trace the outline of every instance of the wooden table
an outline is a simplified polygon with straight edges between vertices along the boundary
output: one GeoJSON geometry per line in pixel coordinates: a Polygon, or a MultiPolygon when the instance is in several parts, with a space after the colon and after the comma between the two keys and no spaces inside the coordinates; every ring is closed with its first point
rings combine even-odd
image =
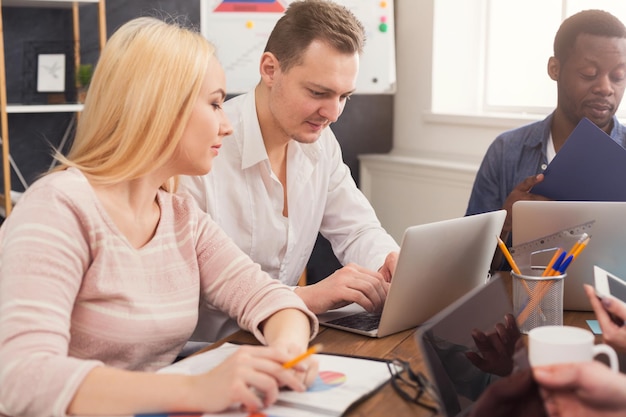
{"type": "MultiPolygon", "coordinates": [[[[412,369],[426,373],[425,365],[415,339],[416,329],[411,329],[379,339],[368,337],[321,326],[320,331],[312,343],[324,343],[324,352],[328,353],[354,355],[388,359],[398,358],[408,361],[411,365],[412,369]]],[[[393,389],[390,384],[386,384],[382,389],[347,413],[346,416],[354,417],[359,416],[365,417],[390,416],[398,417],[409,416],[413,417],[434,416],[431,412],[417,405],[403,400],[393,389]]],[[[595,318],[593,312],[581,312],[565,311],[564,316],[564,325],[568,325],[588,328],[586,321],[595,318]]],[[[248,332],[240,331],[212,346],[218,346],[223,342],[258,344],[255,338],[248,332]]],[[[507,273],[503,278],[510,281],[507,273]]],[[[598,343],[601,337],[596,337],[598,343]]]]}

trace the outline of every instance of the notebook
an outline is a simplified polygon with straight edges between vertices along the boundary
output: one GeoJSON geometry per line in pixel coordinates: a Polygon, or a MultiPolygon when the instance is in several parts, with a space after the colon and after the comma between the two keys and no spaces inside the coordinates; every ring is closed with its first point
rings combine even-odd
{"type": "Polygon", "coordinates": [[[513,205],[512,228],[512,241],[514,246],[556,233],[570,227],[593,221],[591,238],[586,248],[575,261],[571,263],[567,270],[567,277],[564,282],[564,292],[563,305],[565,310],[592,311],[591,306],[583,288],[583,284],[594,285],[594,264],[619,276],[626,276],[626,259],[623,252],[626,247],[626,234],[622,226],[626,217],[626,202],[566,201],[518,201],[513,205]]]}
{"type": "Polygon", "coordinates": [[[626,150],[616,142],[606,133],[587,118],[583,118],[567,139],[565,143],[548,166],[544,173],[545,179],[533,187],[531,193],[545,196],[553,200],[566,201],[626,201],[626,187],[616,186],[616,181],[626,176],[626,150]]]}
{"type": "Polygon", "coordinates": [[[320,324],[373,337],[382,337],[408,329],[419,325],[473,288],[485,283],[488,277],[490,265],[497,245],[496,237],[500,234],[506,215],[505,210],[491,212],[408,227],[403,236],[396,269],[381,314],[369,314],[361,307],[355,304],[319,315],[320,324]]]}
{"type": "MultiPolygon", "coordinates": [[[[472,337],[473,330],[478,329],[488,334],[493,332],[498,323],[504,323],[504,315],[514,313],[508,294],[500,276],[496,274],[486,285],[475,288],[433,317],[420,327],[415,336],[431,382],[438,395],[440,414],[447,417],[468,415],[472,405],[490,384],[506,374],[498,376],[481,370],[470,361],[466,355],[468,351],[478,352],[472,337]]],[[[512,354],[507,360],[512,369],[514,359],[512,354]]],[[[516,338],[511,336],[511,346],[515,346],[516,338]]],[[[519,338],[519,333],[515,332],[516,337],[519,338]]],[[[523,348],[520,354],[525,355],[523,348]]]]}

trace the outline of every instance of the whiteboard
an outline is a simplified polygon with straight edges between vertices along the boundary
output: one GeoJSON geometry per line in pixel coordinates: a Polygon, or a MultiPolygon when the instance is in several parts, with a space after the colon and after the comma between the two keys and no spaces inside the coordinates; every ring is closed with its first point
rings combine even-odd
{"type": "MultiPolygon", "coordinates": [[[[236,94],[252,90],[260,80],[259,63],[269,35],[275,24],[292,0],[201,0],[200,14],[201,33],[216,46],[219,59],[226,72],[228,92],[236,94]]],[[[334,0],[350,9],[365,27],[366,41],[360,64],[355,94],[392,94],[396,92],[395,36],[394,5],[392,0],[334,0]]]]}

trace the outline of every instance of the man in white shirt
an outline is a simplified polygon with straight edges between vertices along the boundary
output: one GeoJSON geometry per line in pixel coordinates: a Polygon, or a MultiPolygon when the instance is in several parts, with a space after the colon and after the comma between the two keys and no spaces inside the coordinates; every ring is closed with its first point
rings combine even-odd
{"type": "MultiPolygon", "coordinates": [[[[371,205],[356,186],[349,169],[343,162],[340,146],[328,125],[338,119],[355,88],[360,56],[365,38],[363,26],[349,10],[332,2],[316,0],[294,1],[273,29],[260,62],[261,81],[253,91],[227,101],[223,108],[233,126],[233,135],[225,139],[210,174],[202,177],[186,177],[181,180],[182,188],[192,193],[200,205],[264,271],[286,284],[296,286],[311,254],[319,232],[329,240],[337,257],[344,267],[315,284],[294,289],[315,314],[356,302],[369,311],[381,311],[397,261],[398,245],[382,228],[371,205]]],[[[218,318],[216,312],[206,314],[204,305],[193,340],[213,341],[237,330],[237,325],[224,316],[218,318]]]]}

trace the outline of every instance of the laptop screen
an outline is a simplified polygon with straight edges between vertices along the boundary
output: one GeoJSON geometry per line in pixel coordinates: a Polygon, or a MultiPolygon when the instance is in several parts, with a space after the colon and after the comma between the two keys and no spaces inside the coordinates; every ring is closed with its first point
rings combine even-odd
{"type": "MultiPolygon", "coordinates": [[[[593,221],[590,231],[585,230],[591,238],[586,248],[567,270],[567,278],[564,282],[564,294],[563,305],[565,310],[573,310],[592,311],[591,306],[584,290],[583,284],[593,285],[593,269],[594,264],[621,277],[626,277],[626,264],[623,253],[626,246],[626,234],[622,228],[615,225],[622,225],[626,216],[626,202],[570,201],[518,201],[513,206],[512,229],[513,249],[528,242],[543,238],[563,230],[571,230],[572,226],[580,225],[593,221]]],[[[570,250],[570,243],[562,249],[570,250]]],[[[575,234],[580,232],[575,230],[575,234]]]]}
{"type": "Polygon", "coordinates": [[[515,351],[515,343],[521,337],[514,318],[510,298],[499,275],[495,275],[487,284],[473,290],[435,316],[422,326],[416,336],[419,345],[431,379],[439,394],[442,412],[448,417],[464,415],[487,387],[499,378],[510,374],[513,369],[513,355],[515,351]]]}

